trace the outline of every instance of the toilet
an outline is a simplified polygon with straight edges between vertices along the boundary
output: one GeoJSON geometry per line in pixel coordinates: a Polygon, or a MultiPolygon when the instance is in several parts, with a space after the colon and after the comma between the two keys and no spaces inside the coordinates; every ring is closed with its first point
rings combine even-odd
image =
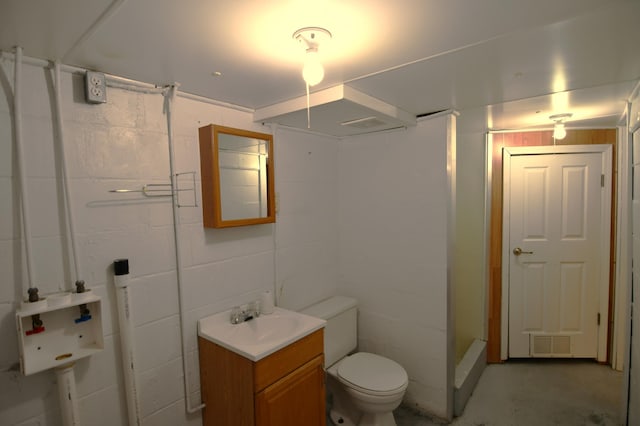
{"type": "Polygon", "coordinates": [[[336,425],[343,426],[397,426],[392,412],[401,403],[408,384],[408,376],[403,367],[394,361],[376,354],[364,352],[353,352],[357,346],[357,300],[342,296],[335,296],[303,309],[301,313],[327,320],[324,332],[325,367],[327,375],[327,390],[332,399],[330,414],[331,421],[336,425]]]}

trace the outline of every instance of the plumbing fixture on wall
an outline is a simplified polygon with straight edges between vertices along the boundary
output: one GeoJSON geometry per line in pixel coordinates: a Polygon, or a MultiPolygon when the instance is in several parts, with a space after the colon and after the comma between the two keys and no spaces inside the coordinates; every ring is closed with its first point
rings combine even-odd
{"type": "Polygon", "coordinates": [[[67,292],[50,295],[46,298],[40,298],[33,302],[23,302],[16,312],[16,319],[20,357],[21,372],[25,375],[29,375],[45,370],[62,366],[68,363],[94,354],[104,349],[102,329],[101,306],[101,299],[89,291],[84,293],[73,293],[67,292]],[[82,312],[79,318],[78,311],[82,312]]]}
{"type": "MultiPolygon", "coordinates": [[[[63,365],[67,363],[93,354],[103,349],[103,343],[100,298],[87,291],[81,281],[81,292],[74,294],[67,292],[41,297],[36,287],[32,284],[34,280],[28,198],[26,187],[27,178],[21,133],[22,113],[21,107],[22,101],[21,81],[22,77],[22,48],[16,46],[14,79],[14,123],[18,164],[23,233],[27,261],[28,297],[16,311],[16,319],[22,372],[26,375],[63,365]],[[73,313],[82,305],[80,318],[73,313]],[[89,313],[94,311],[94,317],[89,313]]],[[[58,138],[62,148],[63,174],[64,184],[68,184],[64,151],[61,110],[60,81],[60,65],[56,63],[54,69],[55,108],[56,112],[58,138]]],[[[71,236],[72,255],[77,279],[78,268],[71,212],[69,187],[65,186],[66,209],[71,236]]]]}
{"type": "MultiPolygon", "coordinates": [[[[31,316],[32,322],[32,326],[31,330],[27,330],[26,333],[27,336],[45,331],[44,326],[39,314],[35,314],[31,316]]],[[[38,288],[29,288],[28,291],[29,296],[27,301],[30,303],[34,303],[40,300],[38,293],[38,288]]]]}
{"type": "MultiPolygon", "coordinates": [[[[80,317],[74,320],[77,323],[84,322],[92,319],[91,312],[86,303],[79,304],[80,317]]],[[[76,283],[76,294],[81,295],[87,291],[85,288],[85,284],[83,280],[78,280],[76,283]]]]}
{"type": "MultiPolygon", "coordinates": [[[[27,270],[27,300],[23,301],[15,312],[21,372],[26,376],[49,369],[55,369],[57,378],[60,409],[63,426],[80,425],[73,367],[76,360],[92,355],[104,349],[100,299],[85,288],[83,281],[77,279],[78,293],[65,292],[40,298],[38,289],[34,287],[34,269],[31,245],[30,216],[27,191],[27,177],[24,152],[22,144],[22,47],[16,47],[14,60],[15,64],[14,79],[14,126],[18,175],[20,194],[22,221],[22,240],[25,246],[27,270]],[[80,316],[76,316],[79,308],[80,316]]],[[[54,68],[55,112],[57,139],[60,144],[64,189],[65,208],[70,242],[72,249],[68,259],[73,258],[73,267],[78,279],[79,269],[76,252],[75,236],[63,143],[63,126],[61,100],[60,65],[56,61],[54,68]]]]}
{"type": "Polygon", "coordinates": [[[37,289],[30,289],[30,296],[35,295],[32,302],[25,302],[16,311],[16,319],[19,347],[21,372],[26,376],[49,369],[54,369],[57,379],[58,393],[63,426],[76,426],[80,423],[74,371],[74,362],[102,351],[104,347],[101,313],[101,299],[90,292],[78,293],[65,293],[55,294],[43,299],[37,296],[37,289]],[[78,308],[84,313],[78,318],[78,308]],[[85,314],[90,310],[92,315],[85,314]]]}

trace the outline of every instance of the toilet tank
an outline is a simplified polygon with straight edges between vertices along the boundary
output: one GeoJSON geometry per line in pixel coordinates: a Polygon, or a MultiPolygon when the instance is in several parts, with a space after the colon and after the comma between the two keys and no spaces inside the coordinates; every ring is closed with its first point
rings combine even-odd
{"type": "Polygon", "coordinates": [[[327,368],[357,348],[357,301],[353,298],[342,296],[334,296],[301,310],[301,313],[311,316],[323,319],[327,321],[324,331],[324,343],[325,365],[327,368]]]}

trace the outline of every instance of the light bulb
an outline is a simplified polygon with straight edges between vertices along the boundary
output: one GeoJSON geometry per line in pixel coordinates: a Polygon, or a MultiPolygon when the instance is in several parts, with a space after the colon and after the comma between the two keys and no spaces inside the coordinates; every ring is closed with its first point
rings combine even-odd
{"type": "Polygon", "coordinates": [[[321,82],[324,77],[324,69],[322,65],[319,60],[317,51],[311,50],[306,51],[305,63],[302,72],[303,79],[309,86],[313,86],[321,82]]]}
{"type": "Polygon", "coordinates": [[[554,139],[556,139],[560,140],[565,138],[566,136],[566,131],[564,123],[556,123],[554,126],[554,131],[553,135],[554,139]]]}

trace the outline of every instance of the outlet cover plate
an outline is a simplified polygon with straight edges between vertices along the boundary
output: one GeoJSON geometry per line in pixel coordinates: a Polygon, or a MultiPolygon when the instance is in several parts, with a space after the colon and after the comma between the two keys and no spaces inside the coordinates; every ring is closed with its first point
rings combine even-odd
{"type": "Polygon", "coordinates": [[[97,72],[87,71],[85,75],[85,96],[88,103],[96,104],[105,103],[107,102],[106,97],[106,83],[105,74],[97,72]]]}

